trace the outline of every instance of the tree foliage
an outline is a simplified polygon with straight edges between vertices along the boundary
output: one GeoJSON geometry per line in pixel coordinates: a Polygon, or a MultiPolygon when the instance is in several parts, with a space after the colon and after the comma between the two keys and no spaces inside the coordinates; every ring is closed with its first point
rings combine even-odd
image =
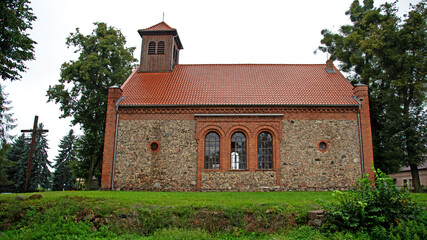
{"type": "Polygon", "coordinates": [[[328,204],[323,204],[323,208],[325,209],[327,222],[326,227],[336,230],[372,231],[375,227],[388,227],[392,225],[396,225],[401,221],[414,220],[418,218],[422,211],[420,206],[411,199],[408,189],[404,188],[399,190],[393,182],[393,179],[382,172],[378,169],[374,169],[375,179],[375,185],[368,176],[358,179],[355,187],[347,192],[336,191],[333,194],[336,201],[328,204]]]}
{"type": "Polygon", "coordinates": [[[365,0],[363,5],[355,0],[346,14],[351,18],[352,25],[341,26],[339,33],[334,33],[328,30],[322,30],[323,40],[320,50],[331,54],[331,58],[339,60],[341,69],[348,73],[352,83],[361,83],[369,85],[370,103],[375,163],[377,167],[389,173],[397,171],[403,166],[410,166],[416,191],[420,191],[420,183],[417,169],[417,165],[425,161],[425,154],[427,150],[426,121],[426,110],[425,106],[427,81],[426,76],[427,58],[426,49],[427,37],[425,0],[414,6],[407,16],[406,14],[403,20],[397,16],[396,3],[385,3],[376,9],[373,0],[365,0]]]}
{"type": "MultiPolygon", "coordinates": [[[[47,149],[48,151],[48,145],[45,133],[38,132],[36,135],[35,144],[31,168],[31,174],[28,191],[37,191],[40,187],[46,189],[50,188],[50,180],[51,174],[49,168],[52,165],[48,159],[47,149]]],[[[11,167],[8,170],[9,181],[14,182],[14,188],[10,190],[16,192],[23,192],[25,189],[26,176],[28,163],[29,152],[31,143],[31,139],[27,138],[26,138],[24,134],[18,137],[12,145],[11,149],[7,154],[7,159],[15,164],[11,167]]],[[[43,129],[43,124],[39,123],[38,129],[43,129]]]]}
{"type": "Polygon", "coordinates": [[[7,169],[7,173],[9,181],[13,183],[12,189],[9,191],[16,192],[23,192],[25,187],[26,174],[27,166],[29,151],[30,146],[28,140],[25,139],[25,135],[23,134],[16,139],[12,145],[10,150],[7,154],[7,160],[8,160],[14,163],[14,165],[7,169]]]}
{"type": "Polygon", "coordinates": [[[62,190],[64,189],[69,190],[75,188],[75,178],[72,173],[71,169],[71,165],[76,159],[75,146],[76,138],[74,134],[73,130],[70,130],[68,134],[60,141],[59,148],[59,155],[56,157],[54,167],[55,171],[53,177],[52,190],[62,190]]]}
{"type": "Polygon", "coordinates": [[[10,144],[13,139],[13,135],[10,135],[10,131],[16,127],[15,120],[12,113],[9,112],[12,107],[9,107],[10,101],[7,100],[7,95],[4,91],[4,87],[0,84],[0,185],[5,185],[11,183],[7,179],[8,177],[6,172],[6,168],[12,166],[14,163],[6,159],[6,153],[10,150],[11,146],[10,144]]]}
{"type": "Polygon", "coordinates": [[[3,80],[17,80],[21,78],[20,72],[25,71],[26,67],[23,62],[34,59],[34,46],[36,42],[32,40],[27,32],[28,29],[32,29],[32,21],[36,20],[36,16],[32,12],[32,8],[29,7],[30,1],[28,0],[2,0],[0,3],[0,75],[3,80]]]}
{"type": "Polygon", "coordinates": [[[86,178],[87,186],[91,185],[92,177],[94,173],[100,173],[100,168],[102,160],[104,132],[105,126],[108,91],[108,87],[122,84],[133,69],[136,60],[133,56],[133,52],[135,48],[125,48],[126,41],[120,30],[113,27],[109,27],[104,23],[95,23],[96,28],[91,35],[83,35],[77,28],[75,33],[71,33],[66,42],[68,47],[77,47],[75,53],[79,53],[78,60],[66,62],[61,66],[61,77],[58,84],[54,86],[50,86],[47,92],[48,100],[60,104],[60,109],[62,113],[61,117],[73,117],[72,124],[79,124],[83,130],[83,138],[85,142],[78,151],[85,154],[79,154],[81,162],[86,167],[87,171],[86,178]]]}

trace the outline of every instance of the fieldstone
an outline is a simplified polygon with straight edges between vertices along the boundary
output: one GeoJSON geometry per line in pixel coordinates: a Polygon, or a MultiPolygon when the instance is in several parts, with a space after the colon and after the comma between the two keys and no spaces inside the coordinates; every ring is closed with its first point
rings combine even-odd
{"type": "Polygon", "coordinates": [[[161,184],[157,182],[154,184],[155,189],[156,188],[160,188],[161,186],[161,184]]]}
{"type": "Polygon", "coordinates": [[[14,198],[19,201],[24,201],[26,198],[27,197],[20,195],[18,195],[14,198]]]}
{"type": "Polygon", "coordinates": [[[40,194],[34,194],[30,196],[29,199],[41,199],[42,197],[42,195],[40,194]]]}

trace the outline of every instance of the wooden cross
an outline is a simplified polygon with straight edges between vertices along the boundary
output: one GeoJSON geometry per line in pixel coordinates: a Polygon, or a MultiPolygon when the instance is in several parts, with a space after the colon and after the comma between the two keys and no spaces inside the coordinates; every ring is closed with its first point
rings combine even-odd
{"type": "Polygon", "coordinates": [[[38,116],[35,116],[34,121],[33,129],[27,130],[22,130],[20,131],[24,133],[27,132],[31,132],[32,134],[32,138],[29,156],[28,159],[28,163],[26,176],[25,191],[26,193],[28,190],[29,183],[31,172],[31,168],[33,155],[35,144],[36,133],[41,132],[39,133],[48,132],[48,130],[44,130],[42,129],[38,130],[37,128],[38,122],[38,116]]]}

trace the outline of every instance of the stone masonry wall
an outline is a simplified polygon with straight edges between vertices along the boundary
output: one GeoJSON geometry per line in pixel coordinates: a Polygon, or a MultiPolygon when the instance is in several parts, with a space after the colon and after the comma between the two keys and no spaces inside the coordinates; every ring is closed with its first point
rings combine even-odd
{"type": "Polygon", "coordinates": [[[283,190],[323,190],[346,189],[352,187],[358,177],[361,176],[361,170],[359,140],[357,121],[353,120],[282,120],[282,140],[280,148],[281,160],[281,185],[283,190]],[[327,142],[328,146],[327,150],[323,152],[319,150],[317,146],[320,140],[327,142]]]}
{"type": "Polygon", "coordinates": [[[152,190],[183,191],[194,190],[196,183],[197,161],[197,144],[194,137],[195,127],[195,122],[192,120],[121,120],[119,124],[119,130],[117,146],[117,152],[114,182],[114,189],[139,190],[152,190]],[[156,152],[149,151],[149,143],[157,140],[161,148],[156,152]]]}
{"type": "MultiPolygon", "coordinates": [[[[197,188],[197,180],[198,144],[196,138],[196,122],[192,115],[172,118],[167,115],[159,115],[154,119],[124,116],[120,118],[119,124],[114,181],[114,190],[189,191],[275,191],[280,190],[287,191],[291,190],[310,191],[345,189],[352,187],[355,181],[361,174],[359,136],[357,120],[347,119],[324,120],[286,119],[281,120],[281,139],[278,143],[280,156],[278,170],[231,170],[227,168],[213,171],[209,170],[201,170],[201,188],[197,188]],[[149,144],[154,141],[159,142],[160,150],[156,152],[149,151],[149,144]],[[319,151],[318,144],[322,141],[327,143],[327,151],[319,151]]],[[[220,161],[229,161],[229,152],[220,161]]]]}
{"type": "Polygon", "coordinates": [[[253,191],[257,191],[270,190],[276,188],[276,171],[258,171],[254,172],[244,171],[232,171],[228,172],[202,172],[202,190],[224,190],[253,191]]]}

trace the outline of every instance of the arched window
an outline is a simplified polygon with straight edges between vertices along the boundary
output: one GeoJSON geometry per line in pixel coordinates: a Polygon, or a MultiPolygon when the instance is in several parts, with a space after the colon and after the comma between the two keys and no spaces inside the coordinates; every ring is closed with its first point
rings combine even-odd
{"type": "Polygon", "coordinates": [[[258,169],[272,169],[273,167],[273,145],[272,136],[270,133],[263,131],[265,132],[261,132],[258,136],[258,169]]]}
{"type": "Polygon", "coordinates": [[[158,41],[157,50],[157,54],[164,54],[165,50],[165,45],[164,41],[160,41],[159,43],[158,41]]]}
{"type": "Polygon", "coordinates": [[[231,169],[246,169],[246,140],[246,136],[241,132],[237,132],[232,135],[231,140],[231,169]]]}
{"type": "Polygon", "coordinates": [[[148,54],[151,55],[155,54],[156,44],[154,41],[152,41],[149,43],[148,50],[148,54]]]}
{"type": "Polygon", "coordinates": [[[205,153],[204,168],[207,169],[219,169],[220,163],[220,137],[217,133],[213,132],[210,132],[206,135],[205,140],[205,153]]]}

